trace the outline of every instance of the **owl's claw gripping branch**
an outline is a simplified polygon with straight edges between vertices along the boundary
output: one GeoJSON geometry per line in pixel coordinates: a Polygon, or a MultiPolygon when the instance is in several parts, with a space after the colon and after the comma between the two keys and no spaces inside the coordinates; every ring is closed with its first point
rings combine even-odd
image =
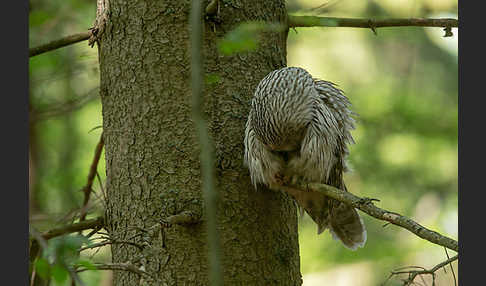
{"type": "Polygon", "coordinates": [[[358,201],[358,204],[364,205],[369,204],[373,204],[374,201],[379,202],[381,201],[378,199],[366,197],[364,197],[362,198],[358,201]]]}

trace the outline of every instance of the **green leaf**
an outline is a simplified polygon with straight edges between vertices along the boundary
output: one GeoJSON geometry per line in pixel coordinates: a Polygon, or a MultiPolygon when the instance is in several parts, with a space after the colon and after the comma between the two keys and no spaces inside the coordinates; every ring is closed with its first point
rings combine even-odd
{"type": "Polygon", "coordinates": [[[62,283],[67,279],[69,274],[67,269],[63,266],[59,264],[55,264],[52,268],[52,275],[55,281],[60,284],[61,283],[62,283]]]}
{"type": "Polygon", "coordinates": [[[50,266],[47,260],[43,258],[38,258],[35,262],[35,268],[36,272],[41,278],[45,279],[45,280],[49,278],[50,266]]]}

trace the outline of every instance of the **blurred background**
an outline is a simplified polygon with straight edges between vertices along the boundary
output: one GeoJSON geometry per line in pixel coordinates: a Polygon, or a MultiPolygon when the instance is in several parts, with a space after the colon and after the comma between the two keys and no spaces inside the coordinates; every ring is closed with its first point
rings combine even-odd
{"type": "MultiPolygon", "coordinates": [[[[458,62],[457,29],[452,29],[454,36],[445,38],[441,28],[400,27],[377,29],[378,36],[368,29],[346,28],[301,28],[288,32],[288,65],[304,67],[315,77],[338,83],[352,102],[354,111],[359,114],[357,127],[353,134],[357,144],[351,146],[350,163],[354,171],[344,177],[349,190],[356,195],[380,199],[377,206],[409,217],[429,228],[452,238],[458,239],[458,149],[458,62]]],[[[92,158],[101,134],[101,105],[98,93],[99,77],[96,47],[91,48],[84,42],[29,58],[30,102],[29,156],[30,186],[30,224],[40,230],[70,222],[77,213],[83,202],[82,188],[86,182],[92,158]]],[[[368,233],[367,247],[353,252],[346,249],[326,232],[318,236],[316,226],[307,215],[299,219],[301,267],[305,286],[321,285],[352,286],[380,285],[387,280],[391,270],[401,267],[414,265],[430,268],[447,259],[444,249],[419,238],[407,231],[362,214],[368,233]]],[[[290,14],[374,18],[422,18],[457,17],[457,0],[418,0],[414,1],[380,0],[356,1],[288,0],[287,5],[290,14]]],[[[31,48],[69,34],[84,32],[94,23],[95,1],[79,0],[30,0],[29,21],[29,39],[31,48]]],[[[110,271],[85,271],[80,274],[87,285],[110,285],[110,271]]],[[[111,261],[109,247],[104,247],[95,252],[84,251],[86,258],[101,262],[111,261]]],[[[95,199],[90,208],[93,216],[102,214],[100,182],[94,181],[95,199]]],[[[436,285],[455,285],[452,273],[449,268],[437,272],[436,285]]],[[[97,168],[103,183],[105,176],[105,164],[103,156],[97,168]]],[[[385,285],[401,285],[400,277],[391,278],[385,285]]],[[[415,280],[424,285],[431,285],[431,276],[415,280]]],[[[454,266],[457,279],[457,261],[454,266]]]]}

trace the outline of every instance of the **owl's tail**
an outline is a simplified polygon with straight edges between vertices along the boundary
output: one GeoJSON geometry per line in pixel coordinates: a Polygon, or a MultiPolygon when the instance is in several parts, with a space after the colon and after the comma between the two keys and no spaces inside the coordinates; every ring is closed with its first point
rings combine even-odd
{"type": "Polygon", "coordinates": [[[364,225],[362,219],[354,208],[335,200],[330,199],[329,222],[329,229],[334,239],[339,239],[349,249],[355,250],[359,247],[363,247],[366,242],[367,237],[367,233],[364,225]]]}
{"type": "Polygon", "coordinates": [[[330,198],[320,193],[312,191],[303,191],[289,187],[281,187],[281,189],[290,194],[296,201],[314,221],[318,227],[318,234],[322,233],[328,227],[334,239],[339,239],[348,249],[355,250],[359,247],[363,247],[367,238],[367,234],[362,219],[354,208],[338,201],[330,198]]]}

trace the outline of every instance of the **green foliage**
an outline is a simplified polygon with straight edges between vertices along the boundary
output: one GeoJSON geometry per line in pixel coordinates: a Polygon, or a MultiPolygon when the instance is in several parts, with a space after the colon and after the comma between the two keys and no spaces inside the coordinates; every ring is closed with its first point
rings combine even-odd
{"type": "Polygon", "coordinates": [[[37,274],[41,277],[46,280],[50,277],[50,266],[48,261],[47,260],[47,259],[40,257],[35,262],[35,269],[37,274]]]}
{"type": "Polygon", "coordinates": [[[79,249],[84,245],[89,245],[90,243],[89,239],[81,235],[67,235],[55,238],[48,241],[47,248],[43,250],[42,255],[35,260],[35,269],[39,276],[45,280],[49,280],[51,277],[59,285],[66,281],[69,276],[69,272],[72,272],[75,266],[82,266],[90,270],[95,270],[96,268],[92,263],[83,259],[80,259],[79,254],[79,249]]]}
{"type": "Polygon", "coordinates": [[[284,27],[278,24],[271,24],[259,22],[245,22],[239,25],[234,29],[226,34],[224,38],[220,41],[219,45],[219,49],[222,54],[227,55],[233,55],[231,54],[246,52],[255,50],[258,46],[258,38],[262,32],[276,32],[281,31],[284,27]]]}

